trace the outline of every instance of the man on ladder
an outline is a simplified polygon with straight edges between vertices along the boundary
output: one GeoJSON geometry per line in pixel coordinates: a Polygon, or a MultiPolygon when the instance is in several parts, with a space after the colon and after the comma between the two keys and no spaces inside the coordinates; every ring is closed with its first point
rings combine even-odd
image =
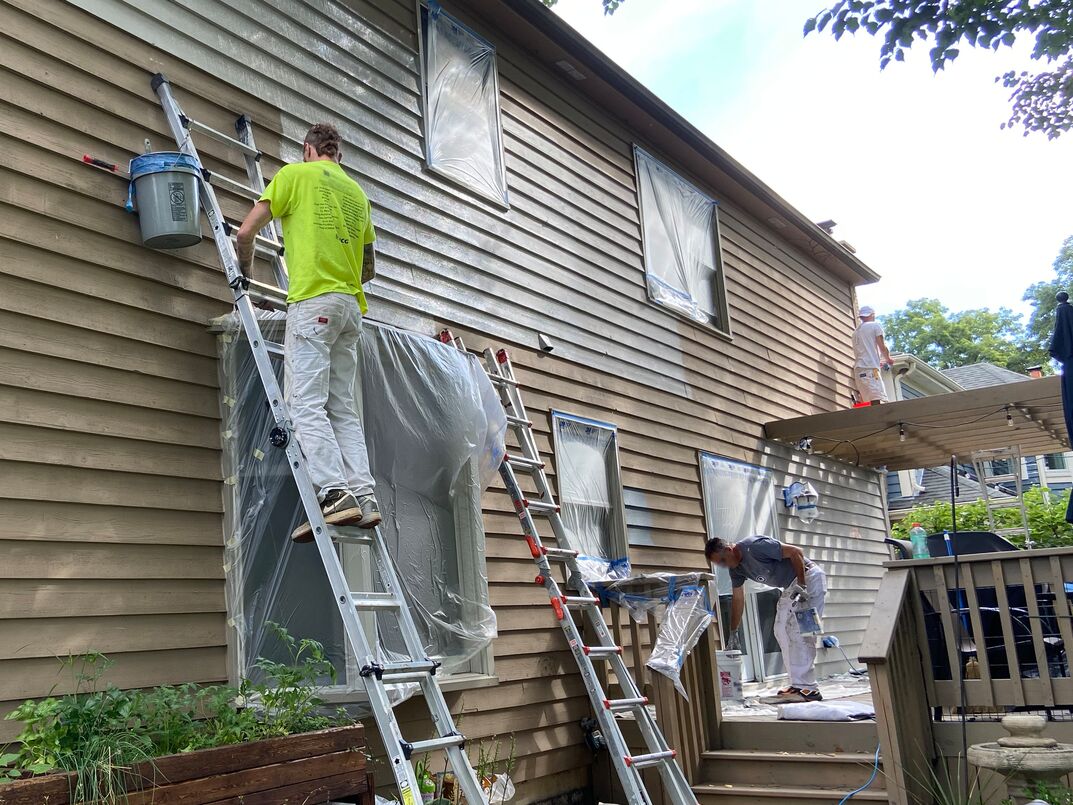
{"type": "MultiPolygon", "coordinates": [[[[356,395],[360,392],[359,357],[362,317],[368,310],[362,286],[374,277],[374,231],[369,200],[363,190],[341,167],[341,137],[333,125],[320,122],[310,128],[303,145],[303,162],[283,166],[270,183],[237,232],[237,251],[241,269],[248,278],[253,264],[255,236],[275,218],[282,220],[289,272],[284,360],[284,387],[295,434],[306,460],[327,524],[373,528],[381,522],[356,395]]],[[[310,542],[314,538],[308,521],[291,533],[294,542],[310,542]]]]}

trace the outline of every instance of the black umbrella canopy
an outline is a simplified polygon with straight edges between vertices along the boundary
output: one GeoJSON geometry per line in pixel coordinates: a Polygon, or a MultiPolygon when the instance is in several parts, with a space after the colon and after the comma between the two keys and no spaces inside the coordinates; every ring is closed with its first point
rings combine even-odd
{"type": "MultiPolygon", "coordinates": [[[[1069,296],[1065,291],[1057,295],[1058,305],[1056,311],[1055,329],[1049,349],[1050,356],[1062,364],[1062,401],[1067,431],[1073,439],[1073,370],[1073,318],[1073,306],[1068,302],[1069,296]]],[[[1073,523],[1073,495],[1071,495],[1066,514],[1066,521],[1073,523]]]]}

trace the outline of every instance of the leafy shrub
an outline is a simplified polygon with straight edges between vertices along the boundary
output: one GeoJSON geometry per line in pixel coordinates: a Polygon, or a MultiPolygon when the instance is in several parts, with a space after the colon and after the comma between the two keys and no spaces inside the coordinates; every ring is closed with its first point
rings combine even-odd
{"type": "Polygon", "coordinates": [[[255,684],[246,678],[238,688],[226,686],[162,686],[147,690],[122,690],[111,685],[98,690],[98,684],[111,662],[101,654],[90,654],[64,661],[76,676],[76,694],[25,702],[6,717],[24,723],[15,751],[0,755],[0,782],[28,773],[37,774],[59,771],[77,772],[77,781],[71,793],[73,802],[122,803],[132,767],[160,756],[316,730],[351,721],[342,710],[327,716],[322,711],[324,702],[318,695],[322,680],[335,681],[335,670],[320,643],[307,639],[297,640],[276,624],[269,625],[290,656],[290,664],[259,658],[255,664],[264,680],[255,684]]]}
{"type": "MultiPolygon", "coordinates": [[[[1049,492],[1049,501],[1044,489],[1037,487],[1025,491],[1023,495],[1030,535],[1036,548],[1049,548],[1073,546],[1073,525],[1064,521],[1070,491],[1049,492]]],[[[952,529],[951,504],[939,502],[931,505],[917,507],[909,511],[904,518],[892,526],[892,535],[897,538],[908,539],[908,532],[914,522],[918,522],[931,534],[952,529]]],[[[959,531],[990,530],[985,503],[981,499],[970,503],[957,504],[957,523],[959,531]]],[[[997,529],[1020,527],[1020,509],[1006,508],[995,511],[997,529]]],[[[1010,540],[1020,544],[1023,540],[1017,536],[1010,540]]]]}

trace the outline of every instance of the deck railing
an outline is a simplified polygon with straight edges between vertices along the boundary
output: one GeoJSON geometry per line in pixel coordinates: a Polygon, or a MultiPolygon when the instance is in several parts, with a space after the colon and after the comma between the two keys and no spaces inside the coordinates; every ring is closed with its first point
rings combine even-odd
{"type": "Polygon", "coordinates": [[[999,718],[1009,711],[1032,709],[1068,713],[1073,707],[1073,679],[1067,653],[1073,646],[1070,602],[1073,588],[1073,548],[988,553],[888,563],[860,658],[869,667],[890,790],[907,798],[892,801],[913,802],[912,794],[928,776],[928,767],[935,755],[933,722],[965,716],[976,721],[999,718]]]}

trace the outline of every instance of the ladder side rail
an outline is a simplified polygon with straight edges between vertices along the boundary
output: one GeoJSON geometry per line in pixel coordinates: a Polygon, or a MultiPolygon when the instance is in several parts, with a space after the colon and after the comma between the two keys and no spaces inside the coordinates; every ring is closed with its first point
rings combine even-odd
{"type": "MultiPolygon", "coordinates": [[[[370,663],[375,662],[375,656],[361,623],[328,527],[325,521],[303,456],[290,428],[289,417],[252,302],[245,289],[245,279],[240,270],[234,246],[227,234],[222,213],[211,185],[203,179],[199,182],[200,193],[229,285],[234,293],[236,309],[250,344],[256,367],[269,402],[274,421],[287,429],[290,436],[285,449],[290,469],[313,530],[314,539],[334,597],[339,605],[344,629],[353,648],[370,663]]],[[[419,781],[403,747],[407,745],[395,718],[386,688],[380,680],[366,679],[365,688],[387,752],[392,770],[404,801],[420,796],[419,781]]],[[[158,73],[152,82],[180,151],[200,161],[198,153],[182,123],[183,115],[171,92],[167,79],[158,73]]],[[[466,756],[457,745],[446,749],[454,770],[470,802],[487,804],[487,799],[466,756]],[[466,768],[471,774],[459,774],[466,768]]],[[[421,686],[435,715],[451,715],[438,687],[428,674],[421,686]]],[[[400,603],[399,612],[409,614],[405,596],[396,595],[400,603]]],[[[400,589],[395,577],[395,591],[400,589]]]]}
{"type": "Polygon", "coordinates": [[[561,603],[563,595],[547,558],[541,551],[542,545],[531,514],[523,505],[524,494],[509,463],[505,461],[501,466],[501,475],[517,511],[522,528],[545,589],[548,593],[557,621],[566,638],[586,688],[598,722],[607,741],[611,759],[626,793],[629,805],[651,805],[638,772],[626,764],[625,759],[630,753],[621,731],[614,722],[614,715],[604,705],[603,701],[606,697],[598,679],[591,658],[586,655],[583,637],[569,610],[561,603]]]}
{"type": "MultiPolygon", "coordinates": [[[[261,151],[256,147],[251,118],[243,113],[236,121],[235,126],[239,140],[257,151],[256,156],[243,152],[247,173],[252,187],[262,194],[266,186],[261,165],[261,151]]],[[[289,276],[283,254],[276,252],[271,259],[278,287],[285,291],[289,288],[289,276]]],[[[261,231],[262,235],[279,243],[283,242],[281,225],[274,217],[261,231]]]]}

